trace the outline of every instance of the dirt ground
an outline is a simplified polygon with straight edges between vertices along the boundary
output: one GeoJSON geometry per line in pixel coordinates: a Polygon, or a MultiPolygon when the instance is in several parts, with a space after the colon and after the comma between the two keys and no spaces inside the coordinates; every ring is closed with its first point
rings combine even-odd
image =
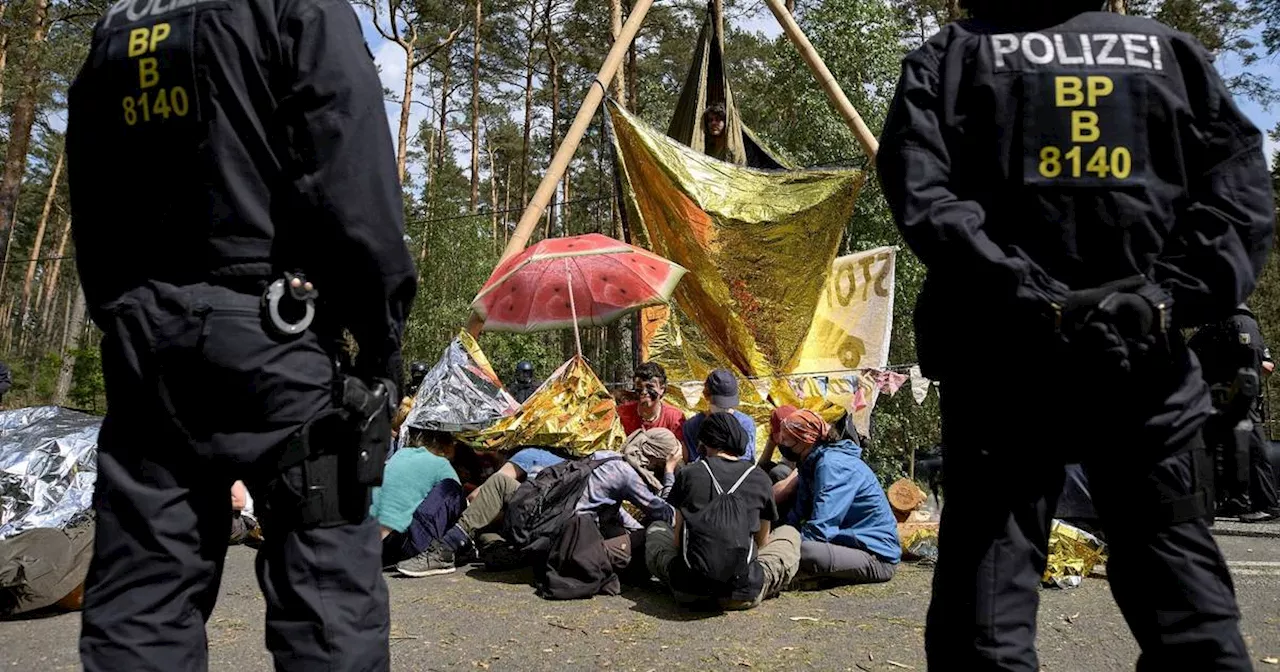
{"type": "MultiPolygon", "coordinates": [[[[622,595],[577,602],[549,602],[534,596],[527,572],[492,574],[477,569],[439,577],[408,579],[388,575],[391,596],[393,669],[400,670],[708,670],[924,670],[923,629],[932,573],[926,566],[904,565],[895,579],[887,584],[785,594],[755,610],[708,617],[682,612],[658,589],[628,589],[622,595]]],[[[1132,670],[1138,649],[1111,598],[1106,579],[1090,578],[1079,589],[1041,591],[1039,649],[1044,670],[1132,670]]],[[[1280,526],[1219,526],[1214,530],[1231,564],[1243,616],[1242,626],[1257,670],[1280,670],[1262,659],[1280,656],[1280,526]]],[[[231,548],[220,599],[209,625],[210,669],[249,672],[273,669],[263,646],[262,615],[265,607],[254,578],[251,548],[231,548]]],[[[0,623],[0,668],[19,670],[79,669],[77,652],[78,614],[0,623]]]]}

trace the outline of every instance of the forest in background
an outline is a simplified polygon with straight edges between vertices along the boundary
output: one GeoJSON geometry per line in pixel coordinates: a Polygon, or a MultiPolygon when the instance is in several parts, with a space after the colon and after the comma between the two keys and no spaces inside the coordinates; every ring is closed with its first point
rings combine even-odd
{"type": "MultiPolygon", "coordinates": [[[[383,57],[387,101],[402,111],[391,127],[404,188],[407,231],[420,273],[419,294],[405,336],[405,361],[435,361],[466,319],[469,303],[484,282],[565,132],[631,4],[629,0],[354,0],[355,10],[374,24],[394,58],[383,57]]],[[[63,155],[66,91],[87,52],[93,25],[110,3],[105,0],[10,0],[0,3],[0,138],[4,161],[0,176],[0,359],[10,364],[15,384],[4,406],[56,403],[101,412],[105,407],[96,327],[88,320],[75,268],[63,155]]],[[[769,147],[802,166],[867,166],[858,144],[785,37],[771,37],[745,28],[773,18],[760,0],[724,0],[726,68],[744,119],[769,147]]],[[[878,133],[898,76],[900,58],[959,13],[953,0],[793,0],[787,5],[871,129],[878,133]]],[[[1242,66],[1224,74],[1237,95],[1268,106],[1280,100],[1280,85],[1252,66],[1276,58],[1280,47],[1280,0],[1112,0],[1130,13],[1148,15],[1193,34],[1218,56],[1230,56],[1242,66]]],[[[667,128],[706,9],[705,2],[659,0],[650,11],[609,94],[657,128],[667,128]]],[[[595,231],[621,238],[607,128],[598,113],[533,240],[595,231]]],[[[898,471],[904,455],[938,440],[937,394],[920,407],[906,393],[880,399],[873,421],[875,444],[868,457],[883,475],[898,471]]],[[[573,352],[571,333],[530,335],[486,334],[480,342],[501,375],[521,359],[529,359],[543,378],[573,352]]],[[[845,230],[844,252],[902,243],[872,175],[845,230]]],[[[632,364],[630,319],[583,332],[583,352],[606,382],[627,381],[632,364]]],[[[924,271],[918,260],[903,246],[898,262],[891,364],[913,363],[915,355],[911,313],[924,271]]],[[[1280,345],[1280,264],[1273,255],[1253,301],[1269,343],[1280,345]]],[[[989,394],[1006,394],[993,377],[989,394]]],[[[983,362],[983,369],[999,371],[1000,362],[983,362]]],[[[1280,170],[1272,179],[1280,192],[1280,170]]]]}

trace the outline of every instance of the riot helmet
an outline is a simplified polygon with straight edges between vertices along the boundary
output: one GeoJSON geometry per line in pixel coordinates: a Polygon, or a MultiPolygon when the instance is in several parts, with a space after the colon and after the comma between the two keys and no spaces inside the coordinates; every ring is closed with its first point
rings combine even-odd
{"type": "Polygon", "coordinates": [[[427,363],[419,361],[415,361],[410,366],[410,380],[408,393],[415,394],[430,369],[427,363]]]}
{"type": "Polygon", "coordinates": [[[516,378],[518,382],[525,383],[527,384],[532,382],[534,374],[534,368],[531,362],[524,360],[516,364],[516,378]]]}

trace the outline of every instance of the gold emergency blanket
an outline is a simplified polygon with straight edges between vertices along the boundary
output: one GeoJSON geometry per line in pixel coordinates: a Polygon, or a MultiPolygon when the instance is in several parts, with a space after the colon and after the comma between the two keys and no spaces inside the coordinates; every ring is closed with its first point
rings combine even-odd
{"type": "Polygon", "coordinates": [[[1045,585],[1066,589],[1079,586],[1084,577],[1088,576],[1098,564],[1104,564],[1106,560],[1106,545],[1095,536],[1085,531],[1055,519],[1052,523],[1050,532],[1048,561],[1042,581],[1045,585]]]}
{"type": "Polygon", "coordinates": [[[556,371],[528,398],[516,413],[481,431],[460,435],[461,439],[487,450],[513,449],[522,446],[535,446],[560,450],[573,456],[586,456],[601,450],[618,450],[625,440],[613,398],[581,356],[575,356],[556,371]]]}
{"type": "MultiPolygon", "coordinates": [[[[831,422],[847,411],[852,411],[855,426],[865,435],[869,435],[870,416],[881,389],[869,370],[884,368],[888,363],[894,301],[896,249],[883,247],[836,258],[816,306],[798,363],[784,376],[764,376],[740,380],[742,410],[760,422],[766,421],[773,406],[786,404],[813,410],[831,422]]],[[[651,327],[643,340],[649,344],[647,356],[663,365],[680,394],[667,395],[670,402],[686,410],[699,410],[704,375],[719,364],[703,344],[685,336],[680,320],[667,314],[665,324],[651,327]]]]}
{"type": "Polygon", "coordinates": [[[646,314],[642,328],[647,358],[673,365],[667,378],[686,381],[702,378],[712,367],[725,366],[744,376],[766,376],[793,370],[798,361],[865,174],[854,169],[774,171],[757,170],[718,161],[658,132],[610,101],[608,105],[629,227],[636,242],[690,270],[675,292],[676,309],[665,324],[660,315],[646,314]]]}

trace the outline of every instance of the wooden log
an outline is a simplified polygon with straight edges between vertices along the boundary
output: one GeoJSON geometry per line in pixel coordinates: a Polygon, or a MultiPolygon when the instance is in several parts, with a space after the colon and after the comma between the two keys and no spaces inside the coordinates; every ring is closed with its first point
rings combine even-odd
{"type": "Polygon", "coordinates": [[[887,493],[890,504],[896,513],[908,514],[916,509],[927,500],[927,495],[912,481],[908,479],[900,479],[889,486],[887,493]]]}

